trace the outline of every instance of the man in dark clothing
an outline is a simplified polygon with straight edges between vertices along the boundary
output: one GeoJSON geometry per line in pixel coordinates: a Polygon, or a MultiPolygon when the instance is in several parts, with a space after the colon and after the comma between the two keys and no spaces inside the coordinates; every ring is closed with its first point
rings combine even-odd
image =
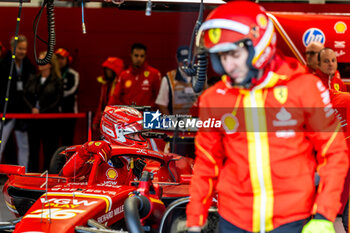
{"type": "MultiPolygon", "coordinates": [[[[7,112],[10,113],[18,113],[29,112],[24,102],[23,95],[23,89],[30,76],[36,74],[36,69],[27,57],[27,40],[25,36],[20,35],[18,38],[15,54],[15,63],[13,71],[8,101],[7,112]]],[[[18,161],[19,165],[28,166],[29,148],[27,130],[27,126],[25,120],[21,119],[7,119],[3,129],[3,135],[0,156],[0,160],[11,132],[14,131],[16,138],[18,149],[18,161]]],[[[0,111],[2,112],[4,107],[6,90],[9,79],[10,69],[12,57],[11,51],[8,51],[0,65],[0,111]]],[[[12,37],[11,42],[12,52],[13,50],[15,41],[12,37]]]]}
{"type": "Polygon", "coordinates": [[[189,52],[188,46],[180,46],[177,50],[176,58],[178,65],[177,69],[174,69],[166,73],[162,80],[159,92],[156,100],[156,104],[158,105],[161,112],[166,115],[173,114],[188,114],[190,109],[194,103],[197,99],[197,95],[193,90],[191,81],[191,77],[186,74],[182,69],[184,64],[184,60],[187,59],[189,52]]]}
{"type": "MultiPolygon", "coordinates": [[[[55,53],[57,57],[59,66],[61,72],[63,84],[64,91],[62,100],[60,106],[60,111],[63,113],[78,113],[77,95],[79,84],[79,73],[70,67],[72,62],[72,58],[67,50],[62,48],[58,48],[55,53]]],[[[75,129],[75,125],[76,119],[64,119],[60,120],[59,134],[62,145],[66,146],[74,144],[73,143],[75,129]]]]}

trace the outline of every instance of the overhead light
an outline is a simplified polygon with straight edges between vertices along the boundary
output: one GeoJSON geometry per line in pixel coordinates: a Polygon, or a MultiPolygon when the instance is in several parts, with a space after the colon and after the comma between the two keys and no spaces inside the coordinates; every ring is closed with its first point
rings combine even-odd
{"type": "MultiPolygon", "coordinates": [[[[199,3],[197,4],[201,3],[201,0],[152,0],[152,3],[199,3]]],[[[224,4],[227,3],[223,0],[204,0],[203,3],[206,4],[224,4]]],[[[125,0],[125,2],[146,2],[149,0],[125,0]]]]}

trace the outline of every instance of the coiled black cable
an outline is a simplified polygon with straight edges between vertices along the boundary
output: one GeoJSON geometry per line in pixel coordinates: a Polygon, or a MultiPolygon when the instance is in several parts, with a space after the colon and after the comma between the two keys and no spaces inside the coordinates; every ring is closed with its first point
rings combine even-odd
{"type": "Polygon", "coordinates": [[[198,53],[197,57],[196,76],[195,75],[192,79],[192,85],[194,92],[198,93],[202,91],[204,87],[206,82],[207,70],[208,62],[207,58],[207,54],[205,51],[201,51],[203,52],[198,53]]]}
{"type": "Polygon", "coordinates": [[[23,2],[24,1],[20,0],[19,8],[16,25],[16,29],[15,33],[13,50],[9,76],[7,84],[5,97],[4,101],[3,114],[1,119],[2,121],[0,125],[0,149],[1,151],[2,139],[3,129],[5,124],[7,109],[9,98],[11,84],[13,71],[15,63],[15,55],[18,39],[19,31],[19,27],[21,18],[22,6],[23,2]]]}
{"type": "Polygon", "coordinates": [[[207,55],[205,51],[201,50],[197,55],[198,56],[192,56],[193,45],[199,29],[201,25],[203,20],[203,16],[204,6],[203,0],[201,0],[199,15],[192,33],[190,46],[189,47],[189,53],[187,61],[185,59],[185,64],[183,68],[184,71],[187,75],[192,76],[192,86],[193,90],[197,93],[201,92],[204,88],[206,80],[206,72],[208,63],[207,59],[207,55]],[[197,58],[197,62],[195,65],[194,63],[196,59],[194,58],[197,58]]]}
{"type": "Polygon", "coordinates": [[[34,21],[34,54],[36,62],[39,65],[43,65],[48,64],[51,60],[52,56],[54,52],[54,47],[56,43],[55,29],[54,10],[54,1],[52,0],[45,0],[42,5],[42,7],[39,12],[34,21]],[[37,31],[40,20],[41,15],[45,6],[46,6],[47,12],[47,16],[48,36],[48,40],[47,42],[43,40],[37,35],[37,31]],[[37,56],[36,49],[36,39],[38,38],[43,42],[47,44],[47,51],[46,55],[43,59],[39,59],[37,56]]]}

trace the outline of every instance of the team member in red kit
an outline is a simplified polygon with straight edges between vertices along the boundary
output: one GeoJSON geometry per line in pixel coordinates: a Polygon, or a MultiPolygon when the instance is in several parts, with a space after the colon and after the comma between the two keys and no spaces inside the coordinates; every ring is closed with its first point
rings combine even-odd
{"type": "Polygon", "coordinates": [[[160,72],[156,69],[148,65],[146,61],[146,54],[147,50],[146,46],[142,44],[137,43],[132,46],[131,51],[131,55],[132,65],[126,70],[122,72],[119,79],[118,84],[115,89],[113,95],[109,100],[108,105],[129,105],[150,106],[155,107],[155,101],[159,91],[160,85],[161,76],[160,72]]]}
{"type": "Polygon", "coordinates": [[[103,71],[103,75],[98,77],[97,80],[101,85],[101,89],[99,103],[93,121],[93,130],[97,130],[100,124],[101,116],[109,100],[113,93],[117,83],[118,79],[119,76],[124,68],[124,64],[123,60],[117,57],[108,57],[102,64],[103,71]]]}
{"type": "Polygon", "coordinates": [[[340,195],[348,168],[347,146],[330,102],[328,90],[319,79],[311,74],[306,74],[304,69],[296,60],[275,54],[276,38],[273,25],[262,7],[252,2],[234,1],[221,6],[210,13],[198,32],[198,46],[202,46],[209,52],[214,69],[219,73],[224,75],[222,80],[204,92],[200,99],[200,118],[204,120],[210,118],[221,119],[223,126],[220,130],[200,129],[195,140],[196,150],[196,158],[190,190],[191,195],[187,210],[187,220],[188,232],[199,232],[205,223],[213,194],[218,193],[218,211],[220,216],[219,229],[220,233],[246,233],[250,232],[327,233],[334,232],[333,223],[340,206],[340,195]],[[314,174],[317,169],[321,179],[317,194],[314,187],[314,174]],[[318,152],[315,160],[313,148],[318,152]],[[313,218],[304,226],[311,216],[313,218]]]}
{"type": "Polygon", "coordinates": [[[342,80],[341,79],[339,71],[337,69],[338,67],[336,53],[330,48],[325,48],[321,49],[318,55],[318,62],[319,69],[317,70],[316,71],[315,75],[319,77],[327,88],[331,90],[331,94],[335,91],[337,91],[346,92],[347,90],[346,86],[342,80]]]}
{"type": "MultiPolygon", "coordinates": [[[[350,122],[350,93],[347,92],[346,86],[342,80],[339,72],[337,69],[338,67],[336,53],[330,48],[324,48],[319,51],[318,57],[318,67],[319,67],[316,71],[316,75],[320,78],[324,85],[328,88],[330,92],[330,96],[333,107],[336,111],[336,114],[339,119],[341,123],[342,129],[344,131],[347,144],[350,149],[350,129],[348,125],[350,122]]],[[[349,191],[350,173],[348,173],[341,197],[342,207],[339,213],[341,213],[349,196],[349,191]]]]}

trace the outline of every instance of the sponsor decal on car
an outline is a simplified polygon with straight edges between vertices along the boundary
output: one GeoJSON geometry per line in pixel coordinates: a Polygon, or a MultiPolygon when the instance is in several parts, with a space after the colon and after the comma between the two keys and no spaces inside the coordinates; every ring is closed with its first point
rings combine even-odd
{"type": "Polygon", "coordinates": [[[97,203],[97,201],[90,201],[86,200],[70,199],[52,198],[46,200],[46,198],[42,197],[41,196],[40,200],[42,203],[46,203],[44,205],[44,207],[64,208],[69,208],[73,209],[80,206],[81,205],[86,206],[90,206],[97,203]]]}
{"type": "Polygon", "coordinates": [[[54,208],[50,208],[46,209],[38,209],[27,214],[22,218],[34,218],[47,219],[60,220],[64,220],[68,219],[73,218],[78,214],[86,212],[85,210],[73,209],[67,209],[54,208]]]}
{"type": "Polygon", "coordinates": [[[123,205],[121,206],[120,206],[97,218],[97,220],[100,224],[101,223],[105,222],[109,220],[115,216],[124,212],[124,205],[123,205]]]}
{"type": "Polygon", "coordinates": [[[112,180],[117,180],[115,179],[119,176],[118,175],[117,171],[113,168],[109,168],[106,172],[106,175],[107,179],[112,180]]]}
{"type": "MultiPolygon", "coordinates": [[[[93,194],[76,192],[69,193],[53,192],[48,192],[41,197],[46,198],[46,196],[55,196],[56,198],[61,197],[66,197],[83,198],[102,199],[106,204],[106,213],[111,210],[112,201],[110,196],[97,194],[93,194]]],[[[92,191],[105,191],[103,190],[89,190],[89,189],[85,191],[87,192],[92,191]]],[[[115,193],[111,195],[115,195],[116,192],[113,192],[115,193]]]]}

